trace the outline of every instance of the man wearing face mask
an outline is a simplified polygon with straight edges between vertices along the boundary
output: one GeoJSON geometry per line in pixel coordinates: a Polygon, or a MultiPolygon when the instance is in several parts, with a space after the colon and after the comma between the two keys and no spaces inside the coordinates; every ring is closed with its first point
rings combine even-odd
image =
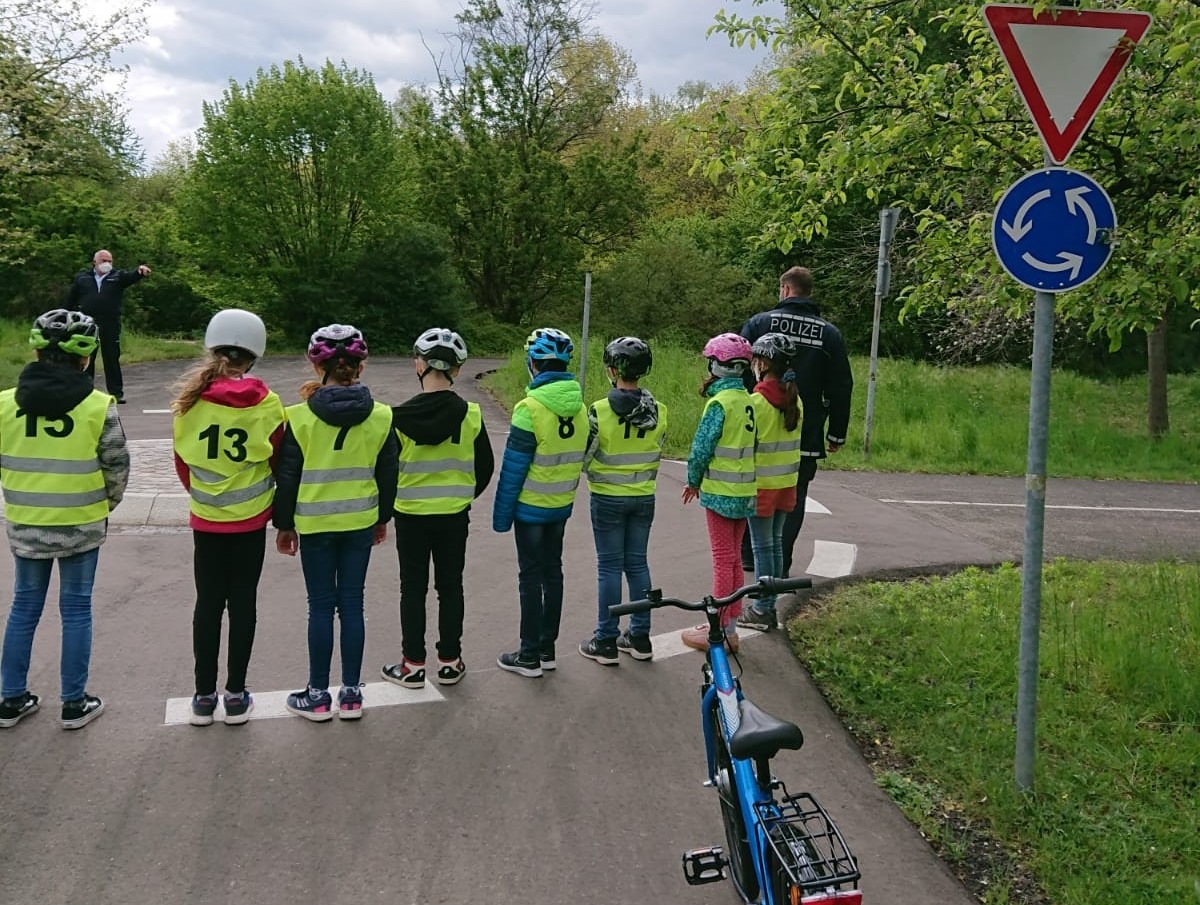
{"type": "MultiPolygon", "coordinates": [[[[780,276],[779,304],[775,308],[752,316],[742,328],[741,335],[752,343],[766,333],[782,333],[794,340],[797,350],[792,366],[802,404],[801,465],[797,483],[797,504],[785,519],[783,535],[783,573],[789,575],[794,545],[803,523],[808,485],[815,476],[819,460],[839,450],[846,440],[853,383],[853,379],[844,340],[838,328],[824,318],[811,298],[814,284],[812,273],[805,267],[792,267],[780,276]]],[[[753,570],[751,552],[747,548],[743,553],[743,564],[753,570]]],[[[752,376],[747,379],[748,388],[752,387],[752,376]]]]}
{"type": "MultiPolygon", "coordinates": [[[[103,360],[106,389],[121,404],[125,404],[120,358],[121,313],[123,291],[152,272],[144,263],[130,271],[114,269],[110,252],[102,249],[93,254],[93,268],[81,271],[77,274],[68,293],[66,308],[80,311],[92,317],[99,328],[100,356],[103,360]]],[[[96,358],[94,355],[86,373],[94,379],[96,358]]]]}

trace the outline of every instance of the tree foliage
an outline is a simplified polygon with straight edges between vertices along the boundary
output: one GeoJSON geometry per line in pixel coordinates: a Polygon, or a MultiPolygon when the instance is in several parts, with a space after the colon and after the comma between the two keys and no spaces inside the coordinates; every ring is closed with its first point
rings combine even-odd
{"type": "Polygon", "coordinates": [[[566,285],[577,283],[581,262],[627,238],[642,207],[637,190],[638,138],[604,133],[605,117],[622,101],[635,73],[627,54],[586,30],[590,8],[573,0],[470,0],[458,17],[457,50],[427,104],[407,103],[403,114],[431,197],[437,200],[432,210],[451,238],[460,272],[478,308],[512,323],[566,285]]]}

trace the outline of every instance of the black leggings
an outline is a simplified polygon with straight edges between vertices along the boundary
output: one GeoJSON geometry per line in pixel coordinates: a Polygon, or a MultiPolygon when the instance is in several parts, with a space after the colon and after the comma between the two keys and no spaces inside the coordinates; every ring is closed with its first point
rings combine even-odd
{"type": "Polygon", "coordinates": [[[403,656],[413,662],[424,662],[426,658],[426,597],[428,589],[430,559],[434,569],[434,583],[438,598],[438,628],[437,655],[445,661],[460,658],[464,618],[463,576],[469,524],[469,511],[454,514],[417,516],[396,513],[395,531],[400,567],[400,610],[403,656]]]}
{"type": "Polygon", "coordinates": [[[194,575],[197,595],[193,618],[193,646],[195,661],[195,690],[197,695],[208,695],[216,692],[223,612],[228,608],[229,622],[226,691],[237,694],[245,690],[246,675],[255,633],[257,587],[264,562],[266,526],[255,531],[231,534],[194,531],[194,575]]]}

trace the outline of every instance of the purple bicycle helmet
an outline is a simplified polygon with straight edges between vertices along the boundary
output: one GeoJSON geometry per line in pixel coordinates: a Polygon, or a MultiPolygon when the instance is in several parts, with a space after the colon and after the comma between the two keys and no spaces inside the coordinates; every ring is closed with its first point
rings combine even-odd
{"type": "Polygon", "coordinates": [[[316,330],[311,336],[307,352],[308,359],[315,365],[324,366],[328,363],[341,359],[362,362],[368,357],[368,347],[362,332],[352,325],[332,324],[316,330]]]}

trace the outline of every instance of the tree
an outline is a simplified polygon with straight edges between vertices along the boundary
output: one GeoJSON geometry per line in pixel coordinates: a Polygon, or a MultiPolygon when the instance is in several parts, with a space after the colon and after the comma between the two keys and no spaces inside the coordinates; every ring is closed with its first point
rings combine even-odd
{"type": "MultiPolygon", "coordinates": [[[[197,145],[181,194],[181,212],[202,256],[229,287],[231,280],[265,283],[272,288],[263,306],[294,337],[304,336],[323,319],[328,320],[333,300],[345,297],[365,248],[406,234],[406,227],[397,221],[398,138],[391,112],[368,74],[329,62],[314,70],[300,61],[262,71],[244,86],[231,82],[219,102],[205,105],[197,145]]],[[[406,267],[405,261],[391,261],[393,267],[406,267]]]]}
{"type": "Polygon", "coordinates": [[[605,133],[601,126],[632,83],[634,71],[627,54],[586,30],[590,7],[572,0],[471,0],[458,16],[457,51],[446,71],[440,71],[434,98],[424,104],[408,103],[403,113],[440,222],[451,237],[459,269],[478,307],[512,323],[541,303],[565,283],[574,284],[583,259],[605,252],[628,236],[642,206],[636,189],[638,139],[605,133]]]}
{"type": "MultiPolygon", "coordinates": [[[[763,239],[783,249],[827,232],[830,215],[858,197],[903,208],[916,226],[912,282],[905,290],[906,310],[997,302],[1016,314],[1029,307],[1030,295],[1001,274],[990,248],[990,219],[999,194],[1019,175],[1041,164],[1040,147],[975,2],[892,2],[864,9],[815,0],[789,6],[786,18],[721,16],[717,27],[735,41],[768,41],[781,55],[774,87],[755,115],[760,128],[709,161],[710,174],[733,172],[742,190],[752,192],[779,213],[764,228],[763,239]],[[837,90],[813,91],[814,82],[837,90]]],[[[1122,222],[1117,247],[1102,276],[1082,290],[1058,296],[1059,313],[1084,320],[1115,349],[1132,330],[1147,333],[1150,379],[1149,429],[1153,436],[1166,431],[1164,325],[1174,312],[1200,309],[1200,163],[1195,152],[1200,139],[1200,112],[1194,93],[1200,57],[1200,6],[1185,0],[1164,0],[1155,5],[1155,23],[1073,157],[1071,164],[1094,175],[1112,196],[1122,222]]]]}

